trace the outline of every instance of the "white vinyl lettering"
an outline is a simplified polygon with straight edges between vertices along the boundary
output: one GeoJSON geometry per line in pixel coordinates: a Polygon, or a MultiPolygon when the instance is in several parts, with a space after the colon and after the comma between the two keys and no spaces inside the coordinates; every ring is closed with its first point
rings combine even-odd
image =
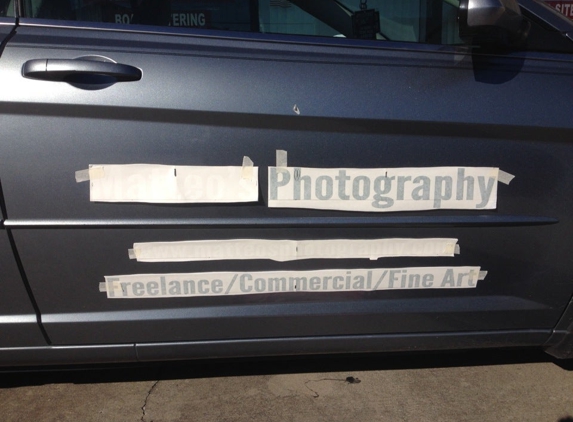
{"type": "Polygon", "coordinates": [[[486,272],[480,271],[480,267],[412,267],[406,268],[372,269],[339,269],[335,270],[235,273],[231,272],[176,274],[139,274],[115,276],[106,276],[100,287],[100,291],[106,292],[108,298],[120,299],[141,298],[225,296],[233,295],[313,292],[406,290],[425,289],[451,289],[476,288],[479,280],[485,278],[486,272]]]}
{"type": "Polygon", "coordinates": [[[495,209],[497,205],[497,190],[500,173],[507,176],[502,181],[508,184],[512,177],[496,168],[482,167],[445,167],[369,169],[328,168],[270,167],[268,171],[268,207],[293,208],[301,208],[380,212],[429,210],[438,209],[495,209]]]}
{"type": "Polygon", "coordinates": [[[253,167],[250,178],[243,177],[243,168],[239,166],[220,167],[212,166],[176,166],[141,164],[131,164],[129,165],[90,165],[90,174],[95,173],[93,170],[97,169],[97,177],[90,178],[90,201],[95,202],[138,202],[161,203],[206,203],[253,202],[258,200],[258,167],[253,167]]]}

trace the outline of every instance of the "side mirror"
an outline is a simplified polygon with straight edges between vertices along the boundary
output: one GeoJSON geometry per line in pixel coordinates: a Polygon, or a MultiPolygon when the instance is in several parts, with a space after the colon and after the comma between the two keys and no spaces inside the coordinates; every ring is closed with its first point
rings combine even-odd
{"type": "Polygon", "coordinates": [[[460,0],[460,4],[458,16],[461,39],[473,45],[507,48],[519,48],[525,43],[531,24],[521,14],[520,8],[516,0],[460,0]]]}

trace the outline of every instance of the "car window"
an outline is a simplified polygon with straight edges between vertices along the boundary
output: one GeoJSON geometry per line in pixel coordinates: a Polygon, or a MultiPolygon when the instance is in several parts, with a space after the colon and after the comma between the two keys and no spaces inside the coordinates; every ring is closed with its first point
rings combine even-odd
{"type": "Polygon", "coordinates": [[[0,17],[13,17],[15,16],[14,11],[14,0],[0,0],[0,17]]]}
{"type": "Polygon", "coordinates": [[[344,0],[338,1],[310,0],[214,0],[208,1],[186,0],[24,0],[24,16],[34,18],[114,23],[119,24],[139,24],[208,29],[330,37],[340,37],[430,43],[456,44],[461,42],[457,35],[457,0],[344,0]]]}
{"type": "Polygon", "coordinates": [[[458,36],[457,16],[458,0],[450,0],[446,1],[438,0],[431,1],[423,0],[410,0],[398,1],[376,0],[361,1],[351,0],[340,0],[344,5],[355,14],[359,14],[364,10],[374,9],[379,14],[380,26],[379,35],[386,39],[399,41],[422,42],[449,44],[462,42],[458,36]]]}

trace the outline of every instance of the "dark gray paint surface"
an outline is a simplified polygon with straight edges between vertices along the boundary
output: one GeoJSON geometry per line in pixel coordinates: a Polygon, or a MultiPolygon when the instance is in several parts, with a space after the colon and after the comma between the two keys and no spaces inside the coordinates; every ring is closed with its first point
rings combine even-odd
{"type": "Polygon", "coordinates": [[[219,238],[283,238],[285,229],[173,229],[165,228],[143,229],[18,229],[13,232],[24,263],[31,263],[27,274],[42,313],[44,326],[54,344],[128,342],[301,336],[370,334],[504,329],[551,328],[563,310],[560,298],[569,296],[568,269],[561,255],[542,250],[530,239],[559,235],[559,225],[504,228],[401,228],[369,229],[351,228],[290,230],[290,237],[304,239],[323,238],[334,232],[341,238],[444,237],[458,237],[463,253],[455,258],[402,258],[370,260],[310,260],[280,263],[272,261],[222,261],[187,263],[140,263],[128,259],[127,250],[135,242],[219,238]],[[476,289],[327,293],[268,294],[222,297],[114,300],[99,292],[98,285],[105,275],[245,271],[309,270],[331,268],[366,268],[450,265],[482,265],[489,273],[476,289]]]}
{"type": "MultiPolygon", "coordinates": [[[[38,326],[35,312],[23,283],[9,240],[7,232],[3,227],[3,221],[0,221],[0,347],[35,346],[45,345],[45,341],[38,326]]],[[[9,35],[13,27],[9,25],[10,19],[0,18],[0,42],[9,35]]],[[[0,207],[0,218],[4,220],[3,207],[0,207]]]]}
{"type": "MultiPolygon", "coordinates": [[[[7,18],[0,18],[0,58],[2,52],[3,48],[2,48],[14,26],[14,20],[7,18]]],[[[0,221],[5,219],[4,211],[3,207],[0,207],[0,221]]],[[[0,202],[2,199],[0,197],[0,202]]]]}
{"type": "Polygon", "coordinates": [[[12,252],[6,231],[0,229],[0,347],[37,346],[41,346],[46,344],[38,326],[34,309],[30,302],[12,252]]]}
{"type": "Polygon", "coordinates": [[[573,74],[571,63],[547,60],[523,60],[523,56],[546,58],[543,54],[523,53],[492,60],[491,69],[474,71],[471,57],[465,48],[437,48],[446,52],[405,50],[307,46],[249,41],[135,34],[21,27],[5,52],[6,63],[1,72],[3,88],[11,101],[0,105],[3,118],[11,121],[4,131],[8,144],[2,147],[17,159],[6,164],[4,189],[11,219],[103,219],[220,217],[301,216],[310,212],[268,210],[262,204],[227,206],[162,206],[89,203],[87,184],[75,184],[73,174],[91,163],[150,163],[188,165],[240,165],[243,155],[249,155],[261,168],[261,194],[266,199],[265,167],[274,164],[275,148],[288,149],[292,164],[304,166],[387,167],[449,165],[499,165],[503,155],[494,148],[478,157],[469,154],[491,146],[474,141],[476,137],[507,150],[511,148],[500,141],[566,141],[571,120],[568,112],[569,92],[564,89],[573,74]],[[142,81],[121,83],[98,91],[79,90],[69,84],[23,79],[20,68],[28,60],[40,57],[74,58],[89,54],[109,56],[113,60],[143,69],[142,81]],[[28,187],[36,193],[31,198],[15,176],[21,159],[29,163],[28,187]],[[20,133],[19,117],[24,115],[27,126],[43,130],[20,133]],[[551,90],[551,99],[540,114],[536,103],[551,90]],[[45,157],[57,155],[56,163],[46,162],[45,157]],[[295,103],[302,112],[298,117],[292,110],[295,103]],[[457,151],[471,149],[461,157],[457,151]],[[504,78],[515,77],[502,84],[504,78]],[[475,81],[479,77],[489,82],[475,81]]]}
{"type": "Polygon", "coordinates": [[[22,26],[4,52],[0,72],[0,90],[7,95],[0,105],[0,120],[4,141],[0,146],[0,170],[11,228],[48,334],[54,344],[185,341],[290,337],[537,329],[548,336],[571,297],[573,265],[568,255],[573,246],[571,210],[572,122],[570,116],[572,61],[565,55],[525,52],[496,56],[470,54],[466,48],[334,40],[301,43],[283,36],[265,39],[163,34],[130,33],[22,26]],[[310,167],[366,167],[496,166],[517,176],[510,186],[499,186],[498,209],[491,211],[436,211],[379,215],[331,211],[267,209],[266,167],[274,164],[276,148],[289,151],[289,164],[310,167]],[[265,295],[176,299],[110,300],[97,290],[104,275],[176,272],[294,270],[424,266],[478,265],[489,272],[486,279],[470,290],[265,295]],[[455,258],[276,262],[268,261],[228,261],[207,263],[143,264],[128,260],[127,251],[134,242],[239,238],[312,239],[382,237],[458,237],[463,253],[455,258]],[[259,166],[260,196],[259,203],[220,205],[108,204],[90,203],[87,183],[75,184],[74,172],[93,164],[152,163],[182,165],[239,165],[246,154],[259,166]],[[28,59],[72,58],[97,54],[142,69],[142,81],[116,84],[101,90],[83,90],[67,84],[23,79],[20,69],[28,59]],[[312,218],[331,222],[309,228],[312,218]],[[295,103],[302,114],[293,113],[295,103]]]}

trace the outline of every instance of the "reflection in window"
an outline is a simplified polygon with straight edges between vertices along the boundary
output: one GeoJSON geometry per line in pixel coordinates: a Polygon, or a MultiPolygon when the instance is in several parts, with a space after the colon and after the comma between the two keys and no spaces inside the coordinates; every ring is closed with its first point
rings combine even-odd
{"type": "Polygon", "coordinates": [[[25,15],[29,17],[60,20],[60,19],[81,21],[102,22],[122,24],[140,24],[209,29],[244,31],[258,30],[258,25],[252,26],[252,13],[251,6],[257,2],[250,0],[212,0],[208,1],[186,0],[24,0],[25,15]]]}
{"type": "MultiPolygon", "coordinates": [[[[114,23],[123,25],[137,24],[206,29],[331,37],[339,36],[385,40],[446,44],[458,43],[456,21],[458,0],[237,0],[24,0],[24,16],[36,18],[114,23]]],[[[12,0],[0,0],[0,5],[12,0]]]]}
{"type": "Polygon", "coordinates": [[[14,17],[14,0],[0,0],[0,17],[14,17]]]}
{"type": "Polygon", "coordinates": [[[288,34],[323,36],[334,36],[339,33],[325,23],[305,12],[287,0],[259,0],[259,9],[260,31],[265,33],[288,34]]]}
{"type": "Polygon", "coordinates": [[[442,44],[457,44],[462,42],[458,37],[457,12],[460,0],[402,0],[398,1],[374,0],[361,1],[357,0],[340,0],[340,2],[354,12],[359,11],[362,3],[366,8],[378,10],[380,17],[380,35],[387,40],[442,44]]]}

